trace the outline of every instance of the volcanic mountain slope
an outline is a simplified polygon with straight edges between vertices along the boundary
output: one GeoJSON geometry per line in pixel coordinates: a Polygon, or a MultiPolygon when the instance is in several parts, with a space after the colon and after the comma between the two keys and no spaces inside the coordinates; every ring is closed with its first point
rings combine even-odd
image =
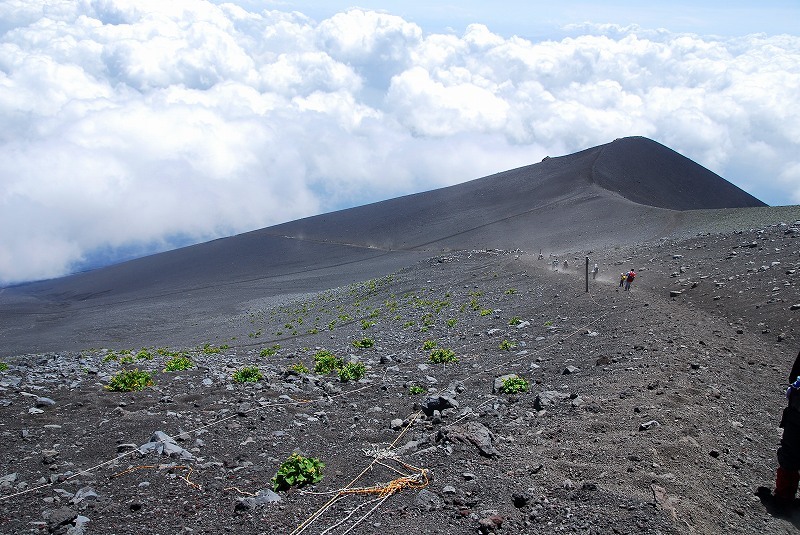
{"type": "Polygon", "coordinates": [[[647,138],[627,138],[567,156],[551,158],[537,164],[453,186],[314,217],[156,255],[81,274],[0,290],[0,355],[111,345],[171,344],[202,336],[229,315],[239,312],[254,301],[339,286],[387,273],[439,251],[499,248],[552,252],[590,250],[665,236],[687,228],[697,229],[697,217],[681,209],[758,207],[764,204],[702,167],[647,138]]]}
{"type": "Polygon", "coordinates": [[[697,166],[669,175],[686,162],[661,146],[637,137],[462,185],[283,225],[59,280],[11,288],[1,294],[3,366],[0,377],[0,533],[142,534],[207,533],[339,535],[499,533],[653,533],[796,533],[800,515],[777,511],[754,495],[757,489],[772,482],[786,374],[799,346],[800,207],[764,207],[733,188],[722,203],[736,208],[677,211],[698,197],[679,185],[727,188],[697,166]],[[279,468],[295,451],[325,463],[322,480],[311,486],[268,492],[279,468]],[[654,161],[669,186],[659,190],[658,175],[639,175],[651,207],[606,188],[629,183],[637,161],[654,161]],[[107,387],[134,369],[149,374],[153,384],[138,392],[113,392],[107,387]],[[511,373],[527,381],[528,390],[510,394],[498,390],[511,373]],[[630,293],[618,289],[619,273],[634,267],[640,272],[630,293]],[[601,268],[585,292],[585,256],[601,268]],[[248,368],[257,368],[260,380],[239,382],[248,368]],[[344,372],[328,371],[318,364],[332,359],[344,372]]]}

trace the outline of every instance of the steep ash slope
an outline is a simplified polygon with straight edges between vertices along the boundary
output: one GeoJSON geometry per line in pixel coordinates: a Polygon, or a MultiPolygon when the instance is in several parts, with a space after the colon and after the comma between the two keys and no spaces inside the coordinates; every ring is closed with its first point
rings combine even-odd
{"type": "Polygon", "coordinates": [[[593,181],[605,189],[616,192],[635,203],[676,210],[711,209],[766,206],[764,203],[707,169],[699,166],[695,162],[656,142],[642,137],[622,138],[599,148],[599,153],[592,170],[593,181]]]}

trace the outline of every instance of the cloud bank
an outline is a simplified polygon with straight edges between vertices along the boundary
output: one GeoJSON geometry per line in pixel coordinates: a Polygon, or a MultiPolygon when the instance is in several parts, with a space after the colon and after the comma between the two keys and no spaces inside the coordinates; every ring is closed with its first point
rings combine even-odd
{"type": "Polygon", "coordinates": [[[0,284],[58,276],[84,265],[101,251],[151,251],[255,229],[313,214],[451,184],[539,161],[543,156],[566,154],[628,135],[649,136],[695,160],[770,204],[800,204],[800,37],[752,35],[724,39],[608,25],[581,25],[564,28],[562,39],[538,42],[498,35],[482,24],[469,25],[461,34],[426,34],[418,25],[391,14],[352,9],[317,22],[297,12],[251,11],[237,5],[183,0],[80,0],[75,2],[6,0],[0,4],[0,261],[0,284]]]}

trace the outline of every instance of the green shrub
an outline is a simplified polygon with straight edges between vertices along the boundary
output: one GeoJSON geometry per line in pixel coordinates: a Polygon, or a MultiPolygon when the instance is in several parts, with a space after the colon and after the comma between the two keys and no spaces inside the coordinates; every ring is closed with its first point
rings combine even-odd
{"type": "Polygon", "coordinates": [[[362,338],[361,340],[357,340],[352,342],[353,347],[364,349],[371,348],[375,345],[375,341],[370,338],[362,338]]]}
{"type": "Polygon", "coordinates": [[[503,380],[502,384],[499,390],[501,393],[510,394],[515,394],[525,392],[529,389],[529,383],[522,377],[517,376],[515,377],[511,377],[503,380]]]}
{"type": "Polygon", "coordinates": [[[343,361],[334,355],[330,351],[322,350],[315,354],[314,359],[315,363],[314,370],[315,373],[326,374],[343,367],[343,361]]]}
{"type": "Polygon", "coordinates": [[[139,360],[151,360],[154,358],[152,353],[146,349],[142,349],[136,354],[136,358],[139,360]]]}
{"type": "Polygon", "coordinates": [[[302,363],[296,363],[288,366],[288,371],[299,375],[301,374],[305,374],[309,373],[309,369],[302,363]]]}
{"type": "Polygon", "coordinates": [[[518,316],[515,316],[510,319],[508,323],[510,326],[514,326],[518,325],[522,323],[522,319],[518,316]]]}
{"type": "Polygon", "coordinates": [[[111,377],[109,384],[105,386],[108,391],[119,392],[140,391],[153,384],[152,375],[147,372],[135,369],[121,371],[111,377]]]}
{"type": "Polygon", "coordinates": [[[207,354],[217,354],[229,348],[229,345],[214,346],[206,342],[201,349],[202,353],[207,354]]]}
{"type": "Polygon", "coordinates": [[[8,364],[4,363],[5,362],[0,362],[0,371],[4,371],[8,370],[9,367],[8,364]]]}
{"type": "Polygon", "coordinates": [[[437,342],[433,340],[425,340],[422,347],[423,350],[431,350],[437,347],[437,342]]]}
{"type": "Polygon", "coordinates": [[[364,330],[368,329],[376,324],[373,322],[366,320],[362,320],[361,323],[361,328],[364,330]]]}
{"type": "Polygon", "coordinates": [[[447,320],[446,325],[450,328],[454,328],[457,323],[457,319],[453,318],[451,318],[447,320]]]}
{"type": "Polygon", "coordinates": [[[416,385],[411,385],[408,390],[409,394],[412,395],[417,395],[421,394],[425,392],[425,390],[422,386],[416,385]]]}
{"type": "Polygon", "coordinates": [[[433,350],[430,354],[429,358],[430,362],[435,363],[453,363],[458,362],[458,359],[453,351],[449,349],[438,348],[433,350]]]}
{"type": "Polygon", "coordinates": [[[512,295],[517,293],[517,290],[514,288],[510,288],[503,292],[507,295],[512,295]]]}
{"type": "Polygon", "coordinates": [[[235,371],[232,376],[233,380],[238,383],[253,382],[257,382],[263,378],[263,376],[258,368],[259,367],[245,367],[235,371]]]}
{"type": "Polygon", "coordinates": [[[346,382],[352,380],[356,381],[360,379],[365,375],[366,369],[363,363],[356,362],[354,363],[349,363],[341,367],[338,371],[339,378],[342,382],[346,382]]]}
{"type": "Polygon", "coordinates": [[[194,365],[192,361],[188,357],[182,356],[175,356],[166,362],[164,370],[165,372],[180,371],[192,368],[194,365]]]}
{"type": "Polygon", "coordinates": [[[480,312],[480,316],[487,316],[492,314],[493,312],[493,310],[489,309],[482,309],[480,312]]]}
{"type": "Polygon", "coordinates": [[[516,344],[507,340],[504,339],[499,345],[499,349],[503,350],[508,351],[516,347],[516,344]]]}
{"type": "Polygon", "coordinates": [[[552,326],[553,324],[553,322],[549,320],[547,321],[545,321],[543,325],[546,327],[552,326]]]}
{"type": "Polygon", "coordinates": [[[280,348],[280,344],[276,344],[269,348],[265,348],[260,351],[260,355],[261,357],[265,357],[274,356],[280,348]]]}
{"type": "Polygon", "coordinates": [[[272,484],[275,491],[285,490],[294,487],[301,487],[310,484],[317,483],[323,479],[322,469],[326,466],[317,458],[306,458],[294,452],[288,459],[281,464],[276,474],[272,479],[272,484]]]}

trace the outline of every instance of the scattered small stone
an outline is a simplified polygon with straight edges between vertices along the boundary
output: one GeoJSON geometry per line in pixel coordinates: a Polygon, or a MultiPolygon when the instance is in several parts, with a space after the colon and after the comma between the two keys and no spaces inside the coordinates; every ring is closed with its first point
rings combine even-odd
{"type": "Polygon", "coordinates": [[[497,529],[501,528],[504,520],[501,516],[497,515],[493,515],[486,517],[482,518],[478,521],[480,533],[485,534],[492,533],[496,533],[497,529]]]}
{"type": "Polygon", "coordinates": [[[76,505],[84,501],[95,501],[98,499],[98,495],[95,490],[91,487],[83,487],[72,497],[71,502],[72,504],[76,505]]]}
{"type": "Polygon", "coordinates": [[[444,505],[440,496],[433,492],[423,488],[417,495],[414,502],[417,507],[425,511],[438,510],[444,505]]]}
{"type": "Polygon", "coordinates": [[[472,421],[465,424],[452,426],[448,429],[439,430],[439,438],[467,444],[471,444],[478,448],[480,454],[487,457],[494,457],[499,453],[495,448],[493,444],[494,435],[486,426],[479,422],[472,421]]]}
{"type": "Polygon", "coordinates": [[[53,399],[46,397],[37,397],[36,400],[35,405],[36,407],[41,409],[42,408],[48,407],[56,404],[56,403],[53,399]]]}
{"type": "Polygon", "coordinates": [[[657,421],[655,420],[651,420],[646,422],[641,423],[639,427],[639,431],[646,431],[660,426],[661,424],[657,421]]]}
{"type": "Polygon", "coordinates": [[[139,452],[143,455],[151,452],[172,457],[176,457],[186,461],[195,459],[192,453],[179,446],[172,437],[160,431],[156,431],[151,437],[149,441],[138,448],[139,452]]]}
{"type": "Polygon", "coordinates": [[[543,391],[537,395],[534,401],[534,408],[538,411],[546,409],[548,407],[553,406],[557,403],[565,400],[569,398],[569,395],[558,391],[543,391]]]}

